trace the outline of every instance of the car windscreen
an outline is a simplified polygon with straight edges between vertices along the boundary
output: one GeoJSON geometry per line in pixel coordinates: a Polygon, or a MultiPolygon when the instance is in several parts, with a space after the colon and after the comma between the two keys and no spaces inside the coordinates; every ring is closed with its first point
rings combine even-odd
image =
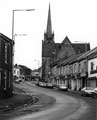
{"type": "Polygon", "coordinates": [[[86,90],[93,90],[95,89],[91,87],[87,87],[86,90]]]}

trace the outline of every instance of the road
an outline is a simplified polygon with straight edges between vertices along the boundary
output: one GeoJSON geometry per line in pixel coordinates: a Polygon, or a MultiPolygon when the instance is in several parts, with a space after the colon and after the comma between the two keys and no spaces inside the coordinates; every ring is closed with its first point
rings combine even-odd
{"type": "Polygon", "coordinates": [[[96,107],[92,106],[95,105],[96,105],[96,100],[95,100],[91,98],[84,98],[79,95],[80,94],[69,92],[61,92],[54,89],[48,89],[35,86],[32,84],[28,82],[28,83],[20,85],[20,86],[22,89],[26,89],[27,93],[32,94],[35,92],[35,95],[37,92],[37,94],[41,93],[42,94],[46,94],[46,95],[54,97],[56,100],[56,104],[53,105],[55,106],[50,107],[47,109],[42,110],[42,111],[31,114],[31,113],[27,115],[20,116],[13,119],[14,120],[96,120],[96,107]]]}

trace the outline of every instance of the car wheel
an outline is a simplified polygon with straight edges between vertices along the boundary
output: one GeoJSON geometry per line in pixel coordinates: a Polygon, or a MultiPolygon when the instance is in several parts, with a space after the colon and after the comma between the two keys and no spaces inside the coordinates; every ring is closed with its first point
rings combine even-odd
{"type": "Polygon", "coordinates": [[[84,92],[83,94],[84,98],[86,95],[84,92]]]}
{"type": "Polygon", "coordinates": [[[94,94],[91,96],[95,99],[97,99],[97,95],[95,94],[94,94]]]}
{"type": "Polygon", "coordinates": [[[83,96],[82,92],[81,95],[82,96],[83,96]]]}
{"type": "Polygon", "coordinates": [[[81,91],[81,96],[83,96],[83,93],[81,91]]]}

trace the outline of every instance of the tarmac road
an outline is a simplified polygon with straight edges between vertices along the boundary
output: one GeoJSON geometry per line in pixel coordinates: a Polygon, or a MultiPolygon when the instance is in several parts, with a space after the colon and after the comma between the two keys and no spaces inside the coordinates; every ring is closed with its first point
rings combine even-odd
{"type": "Polygon", "coordinates": [[[52,90],[50,90],[43,88],[37,87],[32,85],[32,84],[28,82],[25,84],[26,83],[21,83],[23,84],[19,86],[23,89],[27,89],[26,90],[28,94],[33,94],[33,91],[38,94],[41,93],[41,94],[45,94],[49,96],[54,97],[56,99],[56,103],[51,107],[48,107],[48,109],[45,109],[41,111],[31,114],[31,113],[27,115],[20,116],[13,119],[14,120],[78,120],[82,115],[87,113],[89,109],[89,105],[83,100],[81,99],[77,99],[64,94],[61,94],[61,92],[56,92],[52,90]]]}

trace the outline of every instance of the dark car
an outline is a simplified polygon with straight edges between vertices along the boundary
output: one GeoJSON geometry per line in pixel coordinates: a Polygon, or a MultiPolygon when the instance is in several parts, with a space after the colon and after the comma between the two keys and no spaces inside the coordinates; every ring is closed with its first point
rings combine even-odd
{"type": "Polygon", "coordinates": [[[83,87],[85,88],[81,89],[81,96],[92,96],[92,92],[94,92],[94,88],[90,87],[83,87]]]}
{"type": "Polygon", "coordinates": [[[92,98],[97,99],[97,86],[92,93],[92,98]]]}

